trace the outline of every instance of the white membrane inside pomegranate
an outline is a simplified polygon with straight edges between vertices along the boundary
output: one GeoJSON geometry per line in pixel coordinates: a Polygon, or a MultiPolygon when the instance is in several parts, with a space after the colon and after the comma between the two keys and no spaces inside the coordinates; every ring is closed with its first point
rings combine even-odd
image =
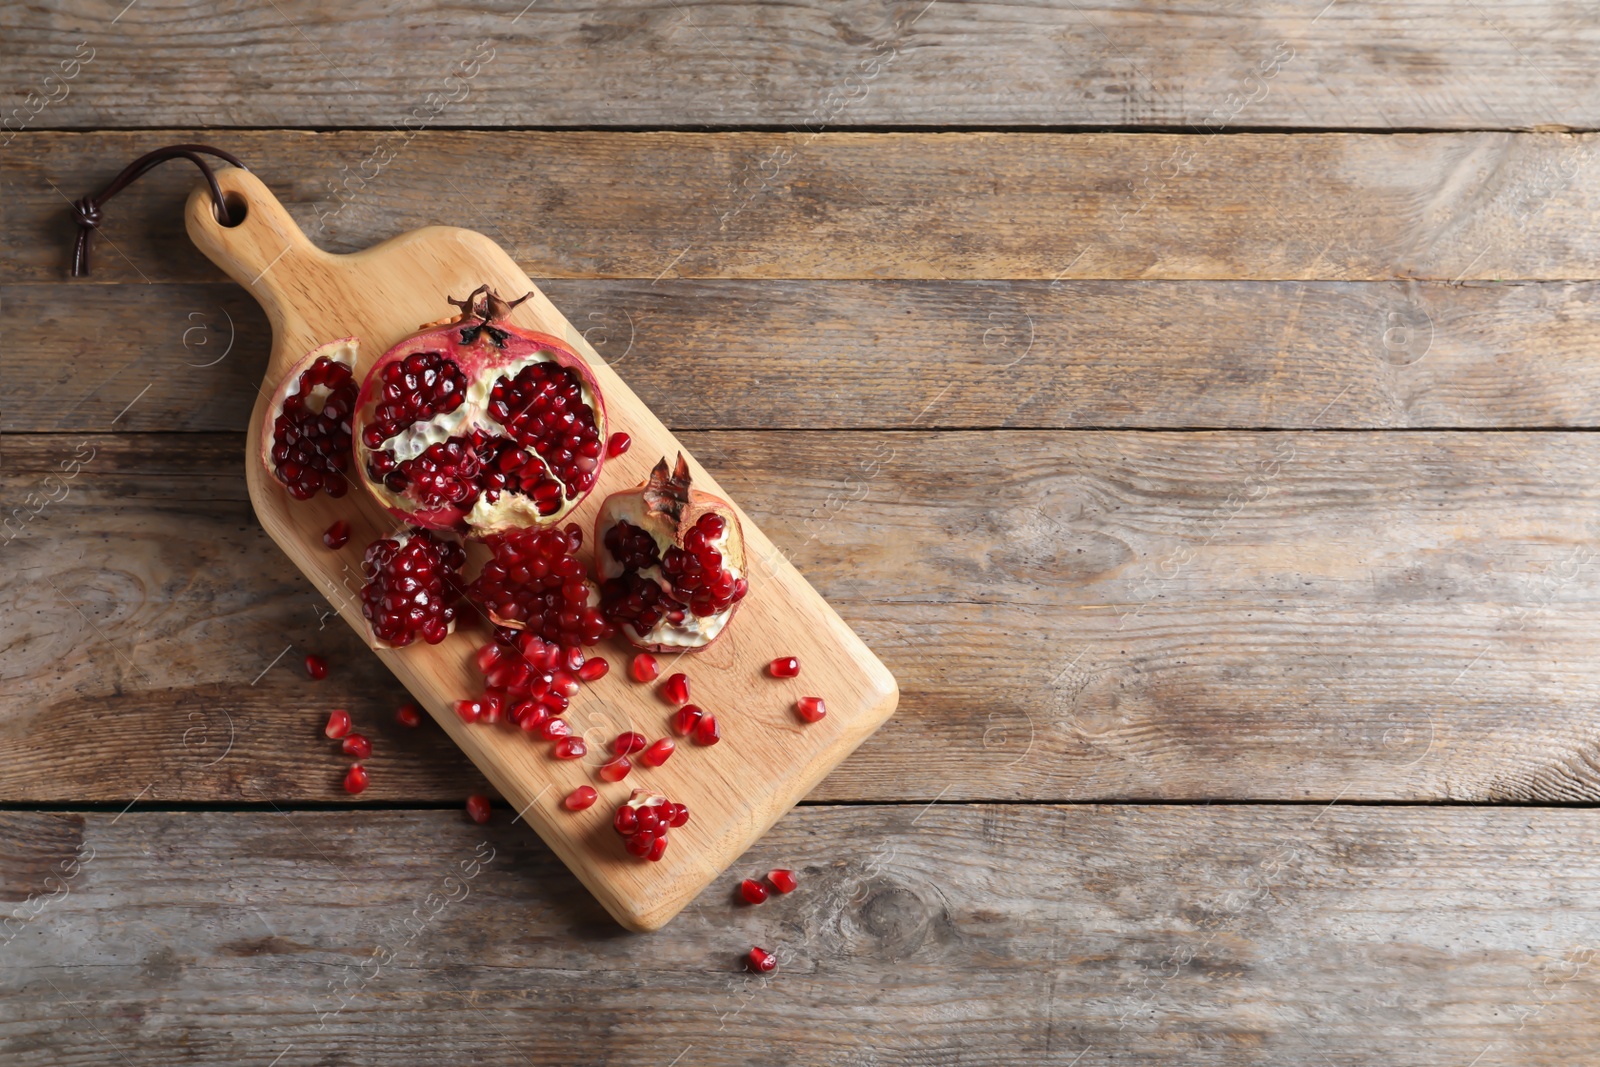
{"type": "Polygon", "coordinates": [[[635,490],[614,494],[603,502],[597,522],[597,561],[602,581],[601,611],[631,642],[645,648],[695,650],[708,646],[723,633],[748,589],[742,535],[736,515],[725,501],[690,487],[686,463],[680,455],[676,470],[669,475],[664,458],[644,485],[635,490]]]}
{"type": "Polygon", "coordinates": [[[506,303],[484,286],[463,301],[451,301],[464,309],[461,318],[404,340],[377,362],[362,388],[357,419],[357,443],[367,480],[392,511],[426,527],[464,529],[481,536],[511,528],[554,524],[595,486],[605,451],[605,413],[597,384],[582,359],[554,337],[516,329],[502,320],[519,301],[506,303]]]}
{"type": "Polygon", "coordinates": [[[353,373],[359,344],[355,338],[345,338],[318,347],[295,364],[280,383],[269,406],[261,443],[263,464],[295,499],[306,500],[321,491],[337,498],[348,492],[346,476],[351,460],[352,420],[359,392],[353,373]]]}

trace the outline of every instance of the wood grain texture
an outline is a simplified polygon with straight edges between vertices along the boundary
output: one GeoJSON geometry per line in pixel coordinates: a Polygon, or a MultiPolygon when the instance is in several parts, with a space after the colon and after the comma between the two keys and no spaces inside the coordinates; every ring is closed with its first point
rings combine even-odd
{"type": "MultiPolygon", "coordinates": [[[[1594,136],[1496,133],[1357,135],[1130,136],[981,133],[921,134],[424,132],[398,148],[381,133],[232,132],[214,138],[254,167],[308,233],[328,251],[350,252],[426,224],[464,225],[489,234],[534,278],[1076,279],[1589,280],[1600,257],[1600,184],[1592,180],[1599,143],[1594,136]]],[[[196,131],[21,134],[0,166],[7,202],[0,282],[60,280],[65,276],[73,231],[68,200],[96,189],[150,145],[201,137],[196,131]]],[[[118,197],[97,237],[95,283],[214,280],[218,275],[181,233],[181,206],[196,177],[168,166],[118,197]]]]}
{"type": "Polygon", "coordinates": [[[326,6],[302,0],[196,11],[168,0],[147,0],[118,18],[91,4],[13,6],[0,20],[13,57],[14,122],[70,128],[164,125],[366,127],[793,124],[813,128],[859,125],[1051,125],[1438,128],[1600,126],[1600,95],[1592,60],[1600,39],[1584,5],[1568,2],[1487,5],[1464,0],[1342,0],[1330,11],[1325,0],[1213,1],[1174,8],[1151,4],[978,3],[883,0],[654,4],[633,0],[596,6],[503,0],[466,9],[439,2],[406,5],[404,19],[384,0],[326,6]],[[60,80],[72,56],[92,57],[71,80],[60,80]]]}
{"type": "MultiPolygon", "coordinates": [[[[1593,802],[1600,794],[1594,709],[1600,689],[1592,648],[1600,617],[1599,443],[1588,433],[1167,433],[1086,432],[699,433],[683,439],[897,675],[904,693],[897,717],[812,793],[814,799],[1320,799],[1593,802]]],[[[154,799],[167,800],[338,800],[342,766],[318,731],[328,706],[345,705],[380,738],[369,798],[455,801],[481,786],[437,736],[406,733],[388,720],[399,693],[351,636],[318,627],[325,606],[253,527],[238,468],[239,438],[204,435],[88,437],[94,459],[1,550],[10,612],[0,617],[0,647],[6,648],[4,800],[154,799]],[[291,664],[312,649],[331,655],[334,677],[314,687],[291,664]]],[[[79,447],[68,434],[8,436],[0,499],[49,494],[43,480],[79,447]]]]}
{"type": "MultiPolygon", "coordinates": [[[[1592,426],[1600,421],[1600,288],[1593,283],[1112,282],[663,281],[552,280],[543,289],[646,404],[674,429],[1078,428],[1346,428],[1592,426]]],[[[101,286],[56,283],[0,286],[0,333],[34,339],[11,350],[0,368],[0,430],[7,432],[236,431],[253,405],[271,331],[253,301],[231,282],[101,286]]]]}
{"type": "Polygon", "coordinates": [[[922,806],[797,809],[664,932],[620,935],[554,858],[500,812],[483,828],[456,812],[110,813],[0,815],[0,841],[39,869],[76,872],[8,903],[29,918],[7,929],[0,1048],[15,1067],[151,1062],[185,1058],[258,1067],[346,1063],[600,1064],[605,1063],[970,1065],[1355,1065],[1540,1067],[1589,1061],[1600,1041],[1594,996],[1595,912],[1600,906],[1600,818],[1595,811],[1392,810],[1339,807],[1145,808],[922,806]],[[781,865],[798,870],[800,889],[755,908],[734,904],[736,880],[781,865]],[[739,958],[754,944],[776,951],[780,969],[765,978],[743,973],[739,958]]]}
{"type": "MultiPolygon", "coordinates": [[[[436,644],[417,641],[399,650],[374,642],[377,656],[620,923],[637,930],[658,929],[891,715],[898,696],[893,676],[732,500],[730,521],[742,524],[742,573],[751,589],[739,605],[737,626],[693,658],[664,656],[664,666],[688,672],[699,704],[722,721],[727,744],[684,755],[640,778],[603,789],[600,802],[581,814],[565,810],[561,800],[577,786],[593,784],[609,743],[625,730],[666,737],[668,716],[657,693],[632,681],[620,668],[595,684],[566,720],[591,748],[582,760],[556,760],[548,745],[514,729],[467,725],[452,710],[459,699],[481,693],[485,682],[474,659],[484,635],[462,627],[436,644]],[[653,863],[627,856],[609,825],[611,812],[638,787],[661,791],[694,815],[674,836],[679,845],[653,863]],[[792,655],[811,666],[803,683],[776,683],[764,670],[776,655],[792,655]],[[807,692],[827,698],[828,717],[812,725],[799,722],[793,702],[807,692]]],[[[186,227],[196,246],[250,292],[271,322],[273,345],[260,394],[247,424],[243,471],[254,512],[269,536],[352,629],[369,639],[361,598],[366,545],[405,529],[376,495],[357,488],[341,499],[294,500],[268,469],[273,388],[322,345],[352,338],[355,376],[363,380],[382,354],[459,301],[486,288],[516,302],[504,324],[555,338],[586,361],[612,429],[626,427],[634,442],[632,451],[601,466],[591,494],[564,518],[592,532],[605,497],[640,485],[661,456],[687,465],[700,492],[726,499],[725,492],[498,246],[478,232],[444,226],[412,231],[356,254],[333,255],[314,248],[257,176],[231,166],[215,175],[225,195],[248,211],[233,227],[219,224],[209,190],[197,188],[186,206],[186,227]],[[354,527],[347,546],[330,552],[322,533],[338,518],[354,527]]],[[[620,664],[636,649],[617,638],[596,648],[620,664]]],[[[593,574],[593,533],[578,557],[593,574]]]]}

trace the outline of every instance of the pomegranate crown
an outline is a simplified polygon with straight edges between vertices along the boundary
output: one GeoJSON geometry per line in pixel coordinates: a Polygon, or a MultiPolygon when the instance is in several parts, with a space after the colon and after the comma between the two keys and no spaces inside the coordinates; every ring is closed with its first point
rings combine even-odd
{"type": "Polygon", "coordinates": [[[664,456],[651,471],[642,495],[647,508],[652,512],[665,515],[675,523],[681,523],[683,512],[689,503],[690,475],[686,460],[680,451],[677,457],[676,468],[669,473],[668,461],[664,456]]]}
{"type": "Polygon", "coordinates": [[[509,335],[507,331],[496,327],[494,323],[504,320],[513,309],[531,297],[533,290],[510,302],[499,297],[493,288],[484,283],[462,300],[447,297],[447,302],[462,310],[457,322],[466,323],[461,334],[462,344],[473,344],[481,334],[485,336],[497,347],[504,348],[509,335]]]}

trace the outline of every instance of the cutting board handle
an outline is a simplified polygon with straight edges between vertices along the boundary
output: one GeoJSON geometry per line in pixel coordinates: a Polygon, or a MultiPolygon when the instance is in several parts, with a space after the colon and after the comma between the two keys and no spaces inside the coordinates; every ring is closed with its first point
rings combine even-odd
{"type": "Polygon", "coordinates": [[[209,188],[202,184],[189,196],[185,211],[187,233],[195,245],[232,278],[247,289],[265,310],[276,336],[284,336],[299,318],[293,303],[317,292],[319,283],[328,275],[335,257],[314,246],[280,202],[259,178],[244,169],[229,167],[215,172],[231,212],[244,211],[243,220],[233,227],[224,226],[216,217],[209,188]]]}

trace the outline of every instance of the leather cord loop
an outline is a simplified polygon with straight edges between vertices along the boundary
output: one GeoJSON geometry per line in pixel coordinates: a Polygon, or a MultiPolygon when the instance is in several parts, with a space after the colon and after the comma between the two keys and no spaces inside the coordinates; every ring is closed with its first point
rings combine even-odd
{"type": "Polygon", "coordinates": [[[235,224],[213,169],[203,156],[213,156],[241,169],[248,169],[241,161],[228,152],[201,144],[184,144],[164,147],[145,154],[128,165],[96,196],[83,198],[73,203],[74,217],[78,230],[73,256],[72,277],[88,276],[90,235],[103,221],[102,207],[107,201],[151,169],[171,159],[178,158],[188,159],[198,167],[209,186],[219,220],[225,227],[235,224]]]}

